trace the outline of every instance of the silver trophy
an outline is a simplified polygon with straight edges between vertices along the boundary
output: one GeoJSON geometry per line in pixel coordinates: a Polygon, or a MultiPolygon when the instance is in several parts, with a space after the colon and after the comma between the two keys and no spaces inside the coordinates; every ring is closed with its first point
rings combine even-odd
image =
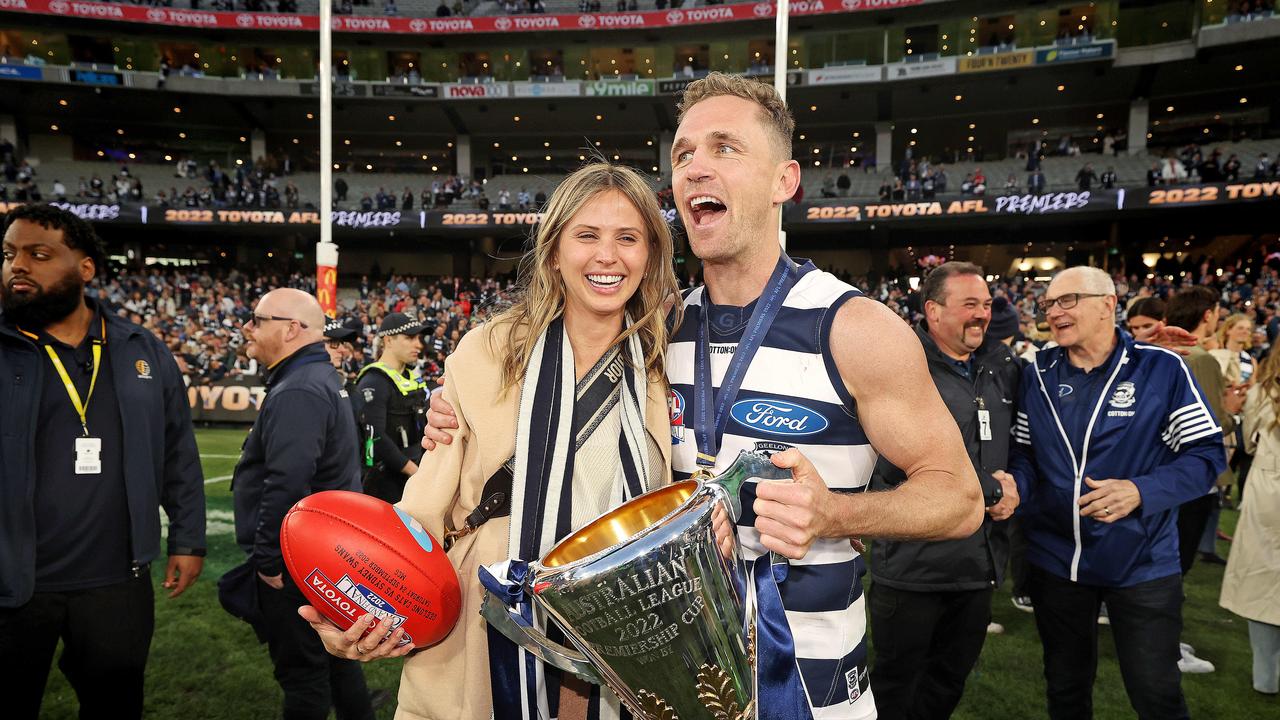
{"type": "Polygon", "coordinates": [[[529,564],[523,592],[562,629],[577,650],[552,642],[540,632],[517,623],[502,601],[487,592],[481,614],[501,633],[549,665],[610,688],[636,717],[657,720],[743,720],[755,717],[755,608],[745,561],[741,559],[735,531],[729,533],[734,548],[727,558],[719,549],[713,525],[714,509],[723,507],[731,524],[740,514],[739,490],[746,478],[790,479],[790,471],[775,467],[765,455],[743,452],[723,474],[675,483],[640,496],[598,518],[559,543],[540,560],[529,564]]]}

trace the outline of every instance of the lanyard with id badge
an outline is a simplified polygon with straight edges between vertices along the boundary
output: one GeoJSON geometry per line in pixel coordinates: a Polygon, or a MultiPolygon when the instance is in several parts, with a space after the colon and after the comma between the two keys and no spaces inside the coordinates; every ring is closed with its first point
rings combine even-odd
{"type": "MultiPolygon", "coordinates": [[[[91,436],[87,426],[87,407],[92,398],[100,368],[103,340],[94,339],[92,348],[93,362],[91,379],[88,395],[82,400],[64,365],[52,345],[45,343],[44,347],[65,388],[75,410],[81,422],[83,434],[75,440],[74,471],[76,475],[96,475],[102,473],[102,463],[101,458],[102,442],[101,438],[91,436]]],[[[105,320],[101,331],[105,338],[105,320]]]]}
{"type": "Polygon", "coordinates": [[[990,411],[985,408],[985,400],[981,397],[977,397],[979,429],[979,436],[981,441],[991,441],[993,438],[990,415],[990,411]]]}

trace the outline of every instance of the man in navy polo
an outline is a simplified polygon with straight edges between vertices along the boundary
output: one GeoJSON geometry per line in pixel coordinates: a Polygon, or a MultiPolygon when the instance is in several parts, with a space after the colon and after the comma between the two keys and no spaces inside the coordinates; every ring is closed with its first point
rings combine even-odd
{"type": "Polygon", "coordinates": [[[1043,645],[1049,716],[1055,719],[1092,717],[1092,688],[1097,666],[1097,614],[1103,601],[1107,605],[1121,671],[1129,699],[1139,718],[1188,718],[1178,670],[1182,599],[1176,512],[1182,503],[1204,495],[1225,466],[1222,432],[1195,380],[1175,352],[1135,341],[1115,325],[1116,294],[1112,279],[1101,269],[1076,266],[1057,275],[1040,303],[1058,347],[1040,351],[1022,375],[1011,465],[1023,503],[1018,511],[1028,540],[1029,588],[1043,645]]]}

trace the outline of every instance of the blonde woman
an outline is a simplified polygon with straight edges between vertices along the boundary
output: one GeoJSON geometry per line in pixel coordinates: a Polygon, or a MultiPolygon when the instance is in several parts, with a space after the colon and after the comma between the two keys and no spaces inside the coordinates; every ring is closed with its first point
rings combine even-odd
{"type": "Polygon", "coordinates": [[[1253,687],[1258,692],[1274,695],[1280,691],[1280,604],[1277,600],[1277,590],[1280,586],[1280,481],[1280,370],[1280,353],[1271,353],[1262,362],[1244,405],[1244,426],[1245,448],[1255,455],[1245,491],[1245,497],[1224,577],[1220,598],[1221,606],[1248,620],[1250,640],[1253,656],[1253,687]]]}
{"type": "MultiPolygon", "coordinates": [[[[1251,382],[1255,369],[1255,361],[1252,355],[1254,323],[1247,315],[1239,313],[1231,315],[1222,322],[1217,334],[1219,347],[1208,352],[1219,362],[1228,386],[1244,386],[1239,389],[1243,392],[1251,382]]],[[[1244,448],[1244,437],[1241,428],[1237,427],[1236,432],[1227,436],[1225,440],[1229,461],[1229,469],[1235,474],[1238,489],[1237,503],[1242,500],[1252,457],[1244,448]]],[[[1216,556],[1214,549],[1214,535],[1218,534],[1217,517],[1213,517],[1212,529],[1207,528],[1199,548],[1201,552],[1216,556]]],[[[1202,555],[1208,562],[1220,562],[1220,558],[1211,559],[1206,555],[1202,555]]]]}
{"type": "MultiPolygon", "coordinates": [[[[671,236],[651,188],[631,169],[596,163],[571,174],[554,192],[521,268],[522,297],[509,310],[465,336],[446,364],[444,396],[455,410],[458,424],[454,442],[424,456],[420,470],[409,480],[400,505],[439,538],[468,526],[468,519],[502,484],[510,503],[455,541],[449,552],[464,588],[460,622],[444,641],[407,659],[400,684],[398,719],[534,718],[618,718],[621,708],[612,694],[545,666],[487,627],[479,612],[482,594],[477,568],[511,558],[538,559],[565,536],[614,506],[670,480],[670,435],[664,367],[667,301],[677,293],[671,236]]],[[[406,655],[407,648],[394,649],[400,630],[381,643],[359,637],[369,622],[364,619],[344,634],[322,620],[313,607],[300,609],[335,656],[364,660],[406,655]]]]}
{"type": "Polygon", "coordinates": [[[1253,321],[1245,314],[1238,313],[1229,316],[1221,325],[1218,331],[1218,348],[1209,351],[1220,363],[1228,385],[1248,384],[1254,371],[1254,360],[1249,351],[1252,349],[1253,321]]]}

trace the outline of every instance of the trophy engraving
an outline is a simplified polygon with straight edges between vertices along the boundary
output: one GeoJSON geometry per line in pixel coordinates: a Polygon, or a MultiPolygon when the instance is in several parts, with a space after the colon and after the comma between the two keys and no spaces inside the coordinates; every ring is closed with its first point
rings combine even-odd
{"type": "Polygon", "coordinates": [[[739,488],[747,478],[776,479],[789,477],[789,471],[778,469],[764,456],[745,452],[719,477],[680,482],[646,493],[595,520],[563,540],[537,562],[528,563],[520,595],[537,606],[562,629],[576,650],[553,643],[536,630],[512,621],[511,610],[490,593],[481,612],[495,628],[549,664],[611,688],[634,715],[655,720],[746,720],[755,717],[756,630],[754,600],[747,571],[734,539],[732,552],[724,556],[716,539],[712,518],[715,508],[724,508],[731,520],[740,514],[739,488]]]}

